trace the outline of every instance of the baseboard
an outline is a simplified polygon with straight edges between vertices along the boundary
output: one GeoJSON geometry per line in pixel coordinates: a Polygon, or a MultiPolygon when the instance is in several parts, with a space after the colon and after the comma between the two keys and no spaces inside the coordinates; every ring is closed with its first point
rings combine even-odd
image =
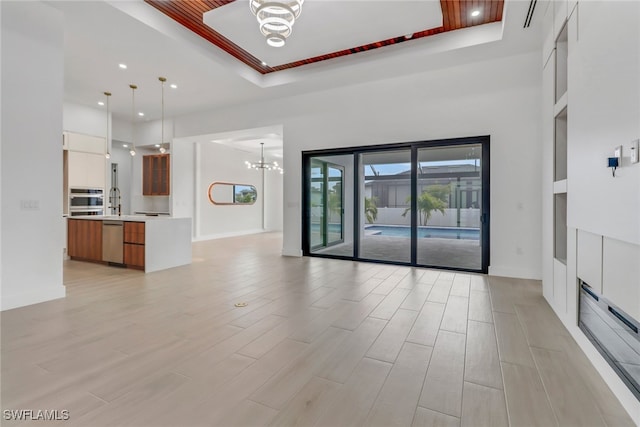
{"type": "Polygon", "coordinates": [[[51,289],[40,289],[23,293],[4,296],[0,297],[0,311],[3,311],[26,306],[63,298],[65,297],[65,287],[61,285],[51,289]]]}
{"type": "Polygon", "coordinates": [[[515,268],[510,267],[490,266],[488,270],[488,274],[493,276],[506,277],[510,277],[515,278],[537,280],[542,280],[542,272],[538,270],[534,270],[515,268]]]}
{"type": "Polygon", "coordinates": [[[302,250],[298,249],[289,249],[283,248],[281,255],[283,256],[292,257],[302,257],[303,253],[302,254],[302,250]]]}
{"type": "Polygon", "coordinates": [[[192,240],[194,242],[212,240],[233,237],[237,237],[242,236],[263,233],[267,230],[259,229],[254,229],[252,230],[244,230],[235,232],[221,233],[212,234],[193,237],[192,240]]]}

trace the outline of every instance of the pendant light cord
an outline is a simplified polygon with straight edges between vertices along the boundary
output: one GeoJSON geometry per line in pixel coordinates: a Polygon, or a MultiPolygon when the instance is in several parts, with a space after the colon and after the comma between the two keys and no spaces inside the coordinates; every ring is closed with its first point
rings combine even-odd
{"type": "Polygon", "coordinates": [[[110,159],[109,138],[109,125],[110,103],[110,99],[111,93],[109,92],[103,92],[106,97],[107,114],[106,117],[106,143],[105,141],[106,149],[106,153],[105,157],[106,159],[110,159]]]}
{"type": "Polygon", "coordinates": [[[160,77],[158,78],[161,83],[162,90],[161,103],[161,137],[160,152],[164,154],[165,150],[164,145],[164,110],[165,106],[164,99],[164,85],[166,81],[166,77],[160,77]]]}
{"type": "Polygon", "coordinates": [[[132,124],[132,150],[130,150],[130,155],[134,156],[136,152],[135,147],[135,91],[137,88],[137,86],[132,84],[131,83],[130,87],[132,90],[132,108],[131,112],[132,124]]]}

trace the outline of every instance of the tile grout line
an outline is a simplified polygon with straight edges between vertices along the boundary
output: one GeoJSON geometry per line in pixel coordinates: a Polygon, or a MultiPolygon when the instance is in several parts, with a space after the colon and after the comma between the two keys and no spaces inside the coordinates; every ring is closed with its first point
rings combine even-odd
{"type": "Polygon", "coordinates": [[[498,336],[495,315],[493,300],[493,296],[491,291],[490,280],[488,276],[486,277],[487,283],[487,287],[490,301],[491,309],[491,315],[493,322],[493,327],[494,335],[496,343],[496,349],[498,353],[498,361],[499,363],[503,386],[503,394],[505,401],[505,409],[506,409],[508,425],[511,426],[512,424],[512,417],[511,412],[509,408],[505,378],[500,351],[500,347],[498,344],[498,336]]]}
{"type": "Polygon", "coordinates": [[[539,380],[544,390],[546,399],[550,409],[554,417],[557,426],[561,425],[560,424],[558,415],[552,403],[551,397],[548,391],[548,388],[544,381],[543,381],[540,369],[541,369],[532,351],[532,348],[538,348],[531,345],[524,328],[520,316],[515,308],[515,304],[513,304],[513,307],[518,324],[527,343],[529,354],[533,361],[536,371],[539,380]]]}

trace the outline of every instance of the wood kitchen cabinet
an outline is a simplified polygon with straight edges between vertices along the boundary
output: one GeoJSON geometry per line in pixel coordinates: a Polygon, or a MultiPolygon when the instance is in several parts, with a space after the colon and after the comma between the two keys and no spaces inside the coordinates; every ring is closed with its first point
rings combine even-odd
{"type": "Polygon", "coordinates": [[[124,264],[130,267],[144,269],[145,265],[145,222],[124,222],[124,264]]]}
{"type": "Polygon", "coordinates": [[[73,259],[111,265],[117,265],[149,272],[158,271],[191,263],[192,257],[192,244],[191,240],[192,227],[191,218],[155,217],[128,216],[124,215],[119,217],[106,216],[76,217],[67,219],[68,240],[67,245],[68,255],[73,259]],[[122,258],[116,251],[118,247],[117,242],[122,245],[122,258]],[[116,262],[109,258],[116,253],[118,257],[116,262]],[[121,222],[119,234],[114,231],[121,222]],[[121,237],[114,239],[116,233],[121,237]]]}
{"type": "Polygon", "coordinates": [[[95,261],[102,261],[102,221],[93,221],[68,219],[68,247],[67,249],[69,257],[79,259],[95,261]]]}
{"type": "Polygon", "coordinates": [[[143,195],[150,196],[163,196],[170,195],[170,154],[159,154],[157,155],[149,155],[143,156],[143,195]]]}

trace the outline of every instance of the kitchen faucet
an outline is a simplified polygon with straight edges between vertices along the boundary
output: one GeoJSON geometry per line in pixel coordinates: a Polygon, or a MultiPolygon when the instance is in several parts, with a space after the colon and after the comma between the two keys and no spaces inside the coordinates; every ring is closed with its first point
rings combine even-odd
{"type": "Polygon", "coordinates": [[[121,197],[119,188],[113,186],[109,191],[109,202],[112,216],[116,211],[118,216],[121,216],[121,197]],[[117,201],[117,206],[115,205],[117,201]]]}

